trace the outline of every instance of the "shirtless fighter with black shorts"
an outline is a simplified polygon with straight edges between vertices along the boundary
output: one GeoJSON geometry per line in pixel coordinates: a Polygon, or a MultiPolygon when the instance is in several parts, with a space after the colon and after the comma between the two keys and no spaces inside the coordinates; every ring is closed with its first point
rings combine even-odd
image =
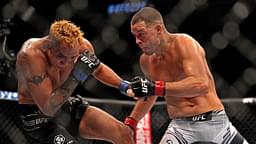
{"type": "Polygon", "coordinates": [[[107,113],[95,107],[89,105],[84,98],[77,96],[70,96],[78,84],[83,83],[90,75],[107,85],[117,88],[125,94],[129,86],[129,82],[123,80],[111,69],[99,60],[94,53],[94,49],[91,43],[83,37],[83,33],[78,26],[71,22],[66,20],[59,20],[51,24],[50,30],[47,36],[40,38],[32,38],[26,41],[18,53],[16,67],[18,79],[18,90],[20,109],[20,116],[25,131],[28,137],[41,144],[78,144],[77,137],[92,139],[105,140],[117,144],[132,144],[133,142],[130,128],[107,113]]]}

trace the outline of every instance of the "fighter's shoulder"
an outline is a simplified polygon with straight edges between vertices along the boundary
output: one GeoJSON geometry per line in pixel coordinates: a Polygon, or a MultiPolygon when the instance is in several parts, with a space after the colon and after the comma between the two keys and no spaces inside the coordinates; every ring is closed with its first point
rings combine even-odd
{"type": "Polygon", "coordinates": [[[92,43],[88,40],[84,38],[83,39],[81,43],[81,51],[89,50],[90,51],[94,51],[94,49],[92,43]]]}
{"type": "Polygon", "coordinates": [[[187,34],[183,33],[179,33],[181,34],[176,34],[176,35],[174,39],[174,43],[175,47],[176,47],[180,50],[192,50],[193,48],[197,48],[199,45],[197,41],[191,36],[187,34]]]}
{"type": "Polygon", "coordinates": [[[20,50],[20,52],[27,53],[31,53],[29,52],[35,50],[35,47],[38,47],[39,43],[37,43],[41,40],[38,38],[31,38],[27,40],[26,40],[23,44],[20,50]]]}
{"type": "Polygon", "coordinates": [[[204,53],[204,51],[202,47],[196,39],[195,39],[191,36],[187,34],[178,34],[176,40],[176,47],[178,47],[177,51],[179,51],[181,55],[182,54],[187,56],[189,54],[187,53],[192,53],[196,52],[196,53],[200,52],[204,53]]]}
{"type": "Polygon", "coordinates": [[[23,46],[27,45],[28,44],[34,44],[42,39],[40,38],[30,38],[26,40],[23,44],[23,46]]]}
{"type": "Polygon", "coordinates": [[[183,41],[189,42],[187,41],[194,42],[195,41],[193,37],[188,34],[184,33],[175,33],[177,34],[173,34],[174,40],[177,44],[180,44],[180,42],[185,42],[183,41]]]}
{"type": "Polygon", "coordinates": [[[40,39],[41,38],[31,38],[27,40],[23,43],[22,47],[19,52],[17,58],[17,60],[22,59],[31,60],[35,59],[39,60],[43,55],[43,52],[38,48],[42,45],[39,43],[40,39]]]}

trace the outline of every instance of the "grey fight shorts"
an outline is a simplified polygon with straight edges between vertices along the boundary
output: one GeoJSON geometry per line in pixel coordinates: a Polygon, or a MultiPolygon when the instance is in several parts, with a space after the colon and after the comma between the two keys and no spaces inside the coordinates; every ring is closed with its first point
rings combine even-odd
{"type": "Polygon", "coordinates": [[[181,118],[173,119],[169,125],[162,138],[160,142],[160,144],[248,144],[248,143],[240,134],[237,130],[231,123],[228,118],[224,110],[220,110],[222,111],[212,111],[194,116],[190,117],[181,118]]]}

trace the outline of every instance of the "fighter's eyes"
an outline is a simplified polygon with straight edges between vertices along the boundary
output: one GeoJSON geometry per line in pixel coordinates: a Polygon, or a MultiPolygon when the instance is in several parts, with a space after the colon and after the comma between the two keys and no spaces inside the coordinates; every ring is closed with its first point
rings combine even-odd
{"type": "Polygon", "coordinates": [[[55,57],[57,57],[57,59],[65,59],[73,61],[74,60],[78,57],[76,56],[68,57],[61,54],[59,54],[55,57]]]}
{"type": "Polygon", "coordinates": [[[142,37],[146,34],[144,32],[140,32],[138,35],[138,37],[142,37]]]}
{"type": "Polygon", "coordinates": [[[60,58],[65,58],[67,57],[61,54],[59,54],[55,57],[60,58]]]}

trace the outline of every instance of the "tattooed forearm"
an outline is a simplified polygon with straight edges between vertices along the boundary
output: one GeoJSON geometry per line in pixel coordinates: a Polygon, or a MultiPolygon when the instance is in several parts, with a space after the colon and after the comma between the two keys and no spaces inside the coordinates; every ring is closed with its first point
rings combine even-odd
{"type": "Polygon", "coordinates": [[[41,74],[43,75],[37,75],[33,76],[31,80],[29,80],[33,83],[37,85],[41,84],[45,78],[45,75],[41,74]]]}
{"type": "Polygon", "coordinates": [[[56,89],[52,94],[50,100],[50,106],[54,109],[56,110],[57,109],[68,99],[73,92],[76,87],[78,84],[78,82],[73,80],[74,79],[68,78],[63,84],[61,87],[56,89]]]}

